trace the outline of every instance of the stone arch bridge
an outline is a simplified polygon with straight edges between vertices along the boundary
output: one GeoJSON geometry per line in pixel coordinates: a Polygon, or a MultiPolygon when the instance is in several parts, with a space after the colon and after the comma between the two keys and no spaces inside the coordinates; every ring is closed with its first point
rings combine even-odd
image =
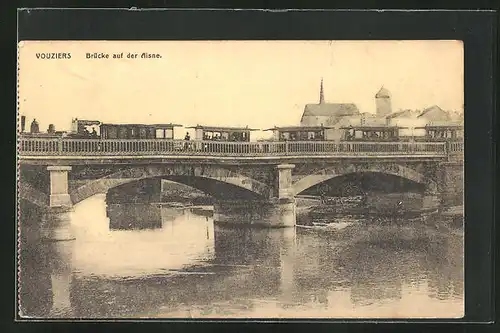
{"type": "MultiPolygon", "coordinates": [[[[91,196],[128,183],[154,178],[169,179],[195,187],[215,197],[214,220],[221,222],[262,223],[268,226],[293,226],[295,222],[295,197],[313,187],[338,177],[356,174],[380,174],[391,175],[419,185],[425,196],[446,198],[453,193],[463,193],[463,142],[333,142],[329,141],[307,142],[210,142],[198,141],[187,145],[184,141],[166,140],[115,140],[29,137],[21,136],[18,141],[18,199],[30,202],[56,215],[91,196]]],[[[56,227],[48,227],[57,230],[59,223],[54,222],[56,227]]]]}
{"type": "Polygon", "coordinates": [[[151,178],[161,178],[189,184],[220,200],[255,200],[274,204],[278,202],[292,202],[295,196],[314,186],[343,175],[357,173],[378,173],[400,177],[412,182],[424,185],[427,193],[440,194],[457,190],[450,183],[460,183],[453,179],[463,177],[463,163],[451,162],[443,158],[395,159],[348,158],[343,159],[321,158],[310,158],[294,159],[290,158],[218,159],[211,159],[147,160],[135,159],[122,161],[98,159],[75,158],[67,160],[54,157],[45,159],[21,160],[19,168],[19,198],[45,207],[71,206],[97,193],[106,193],[109,189],[125,184],[151,178]]]}

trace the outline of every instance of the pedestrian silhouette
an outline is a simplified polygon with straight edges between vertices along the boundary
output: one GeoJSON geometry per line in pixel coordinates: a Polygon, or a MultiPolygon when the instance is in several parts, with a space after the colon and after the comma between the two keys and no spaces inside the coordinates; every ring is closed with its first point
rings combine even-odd
{"type": "Polygon", "coordinates": [[[37,121],[36,122],[36,118],[34,118],[31,124],[30,132],[33,133],[39,133],[39,125],[37,121]]]}

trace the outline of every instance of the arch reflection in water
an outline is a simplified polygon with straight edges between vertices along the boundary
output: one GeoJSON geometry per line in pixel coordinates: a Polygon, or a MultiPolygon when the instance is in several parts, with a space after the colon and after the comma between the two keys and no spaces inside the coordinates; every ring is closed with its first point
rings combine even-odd
{"type": "MultiPolygon", "coordinates": [[[[160,228],[139,229],[112,229],[108,227],[110,221],[106,217],[106,205],[102,197],[96,197],[83,203],[75,211],[73,216],[77,234],[75,245],[75,265],[81,270],[83,275],[102,275],[122,278],[155,274],[161,274],[172,269],[180,269],[185,265],[190,264],[192,259],[200,260],[211,255],[213,251],[213,226],[203,217],[197,216],[186,210],[176,210],[169,208],[161,208],[152,206],[153,213],[148,213],[146,220],[152,216],[160,219],[160,228]],[[87,215],[90,210],[94,211],[96,216],[87,215]],[[207,239],[207,227],[210,231],[207,239]]],[[[140,216],[132,214],[143,214],[148,209],[144,205],[124,204],[118,207],[128,213],[127,221],[145,221],[144,215],[140,216]]],[[[130,222],[129,224],[138,225],[138,222],[130,222]]]]}
{"type": "MultiPolygon", "coordinates": [[[[424,232],[416,239],[402,239],[391,242],[381,241],[397,237],[386,224],[369,231],[377,237],[367,237],[361,222],[337,232],[296,228],[274,229],[242,228],[214,225],[207,209],[201,215],[199,210],[160,208],[161,229],[110,230],[104,197],[97,196],[78,204],[71,216],[76,238],[72,248],[46,248],[37,243],[25,248],[23,268],[29,279],[24,279],[21,292],[24,315],[91,318],[118,317],[337,317],[390,317],[397,313],[431,317],[437,313],[454,316],[463,308],[463,263],[460,258],[461,240],[447,235],[428,238],[424,232]],[[425,304],[425,309],[418,308],[418,304],[425,304]]],[[[141,209],[123,208],[132,214],[142,214],[141,209]]]]}
{"type": "Polygon", "coordinates": [[[157,229],[162,227],[162,220],[161,207],[156,205],[148,204],[107,204],[106,214],[109,219],[109,228],[113,230],[148,229],[157,229]]]}

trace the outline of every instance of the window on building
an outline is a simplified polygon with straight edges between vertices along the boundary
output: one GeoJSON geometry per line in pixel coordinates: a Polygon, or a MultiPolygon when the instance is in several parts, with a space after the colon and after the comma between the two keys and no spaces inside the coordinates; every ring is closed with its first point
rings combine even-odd
{"type": "Polygon", "coordinates": [[[210,132],[207,131],[203,133],[203,139],[206,140],[212,140],[213,138],[213,134],[214,133],[210,132]]]}
{"type": "Polygon", "coordinates": [[[119,138],[122,139],[127,139],[128,137],[128,132],[126,127],[120,127],[119,130],[119,138]]]}
{"type": "Polygon", "coordinates": [[[307,140],[307,133],[301,132],[296,132],[296,135],[295,140],[300,141],[304,140],[304,136],[307,140]]]}
{"type": "Polygon", "coordinates": [[[165,138],[165,134],[164,129],[156,129],[156,138],[162,139],[165,138]]]}

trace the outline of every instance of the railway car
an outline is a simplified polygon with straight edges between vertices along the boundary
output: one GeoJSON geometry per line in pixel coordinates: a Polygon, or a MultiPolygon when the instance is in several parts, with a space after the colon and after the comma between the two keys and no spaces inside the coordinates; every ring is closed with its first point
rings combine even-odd
{"type": "Polygon", "coordinates": [[[86,120],[74,119],[72,122],[72,130],[69,136],[73,138],[90,138],[113,139],[157,139],[174,140],[174,127],[180,127],[181,125],[169,123],[170,124],[116,124],[102,123],[96,120],[86,120]]]}
{"type": "Polygon", "coordinates": [[[157,139],[174,140],[174,131],[175,127],[180,127],[181,125],[169,123],[170,124],[100,124],[100,137],[103,139],[157,139]]]}
{"type": "Polygon", "coordinates": [[[327,141],[333,139],[333,127],[319,126],[296,126],[276,127],[277,126],[264,130],[267,131],[273,131],[273,140],[276,141],[327,141]]]}
{"type": "Polygon", "coordinates": [[[403,138],[400,136],[400,132],[402,129],[406,129],[406,127],[394,126],[372,126],[362,125],[360,126],[348,126],[339,128],[343,131],[343,135],[341,137],[341,141],[373,141],[377,142],[390,141],[402,141],[403,138]]]}
{"type": "Polygon", "coordinates": [[[259,130],[254,128],[244,127],[228,127],[212,126],[197,125],[185,128],[195,130],[195,135],[192,141],[187,133],[185,140],[184,149],[199,151],[226,153],[250,152],[251,149],[257,148],[246,145],[238,145],[238,143],[248,143],[251,139],[251,132],[259,130]]]}
{"type": "Polygon", "coordinates": [[[266,130],[273,131],[273,141],[298,141],[302,142],[313,141],[392,141],[401,141],[400,130],[406,128],[395,126],[374,126],[363,125],[359,126],[345,126],[338,128],[330,126],[299,126],[277,127],[271,128],[266,130]]]}
{"type": "Polygon", "coordinates": [[[463,124],[459,123],[441,122],[433,122],[424,126],[416,128],[425,130],[425,136],[421,137],[420,140],[425,141],[462,141],[464,137],[464,128],[463,124]]]}
{"type": "Polygon", "coordinates": [[[247,127],[223,127],[209,126],[198,125],[194,126],[186,127],[186,128],[195,130],[195,136],[194,140],[199,141],[208,141],[231,142],[250,142],[250,135],[252,131],[256,131],[259,129],[255,129],[247,127]]]}

